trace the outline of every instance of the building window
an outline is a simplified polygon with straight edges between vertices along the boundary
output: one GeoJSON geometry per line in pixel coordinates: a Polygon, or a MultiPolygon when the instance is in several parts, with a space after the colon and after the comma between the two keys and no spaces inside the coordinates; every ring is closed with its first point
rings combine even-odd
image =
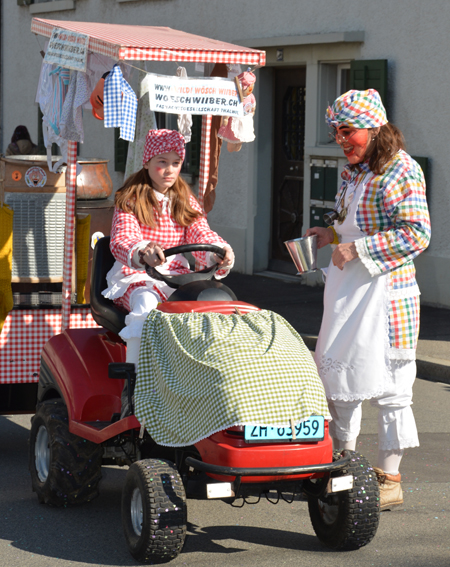
{"type": "Polygon", "coordinates": [[[336,98],[350,89],[350,62],[343,62],[339,63],[321,63],[319,73],[319,107],[318,126],[317,130],[318,134],[318,144],[328,144],[334,142],[329,137],[329,129],[326,124],[325,119],[326,108],[333,103],[336,98]]]}
{"type": "Polygon", "coordinates": [[[326,108],[333,103],[337,97],[351,89],[362,90],[373,88],[379,92],[383,102],[386,107],[386,100],[388,69],[387,60],[354,60],[347,63],[323,63],[320,65],[319,78],[319,107],[318,126],[317,130],[318,134],[318,144],[324,144],[335,143],[328,136],[329,131],[324,118],[326,108]]]}
{"type": "Polygon", "coordinates": [[[30,14],[47,13],[68,10],[75,10],[75,0],[17,0],[18,5],[29,5],[30,14]]]}

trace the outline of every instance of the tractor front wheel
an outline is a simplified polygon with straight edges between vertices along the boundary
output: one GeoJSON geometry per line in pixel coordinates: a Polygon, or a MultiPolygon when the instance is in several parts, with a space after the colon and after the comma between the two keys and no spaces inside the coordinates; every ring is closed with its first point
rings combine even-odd
{"type": "MultiPolygon", "coordinates": [[[[368,544],[374,537],[378,527],[380,514],[379,497],[379,487],[376,475],[369,463],[363,456],[357,453],[353,453],[349,465],[342,471],[342,475],[352,474],[353,478],[353,488],[345,491],[327,494],[322,491],[322,495],[316,496],[311,493],[308,494],[308,506],[311,520],[314,530],[320,541],[330,548],[337,550],[355,550],[368,544]]],[[[341,456],[336,455],[335,461],[341,456]]]]}
{"type": "Polygon", "coordinates": [[[187,513],[185,490],[180,476],[174,465],[169,461],[157,459],[144,459],[133,464],[127,474],[122,496],[122,519],[124,532],[130,552],[136,560],[142,563],[166,563],[178,556],[184,544],[186,535],[187,513]]]}

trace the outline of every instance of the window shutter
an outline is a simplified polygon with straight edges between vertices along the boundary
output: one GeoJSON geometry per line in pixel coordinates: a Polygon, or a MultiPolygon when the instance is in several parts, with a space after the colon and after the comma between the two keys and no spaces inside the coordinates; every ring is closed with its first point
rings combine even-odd
{"type": "Polygon", "coordinates": [[[129,142],[120,138],[120,128],[114,128],[114,141],[115,157],[114,161],[115,171],[125,172],[126,166],[128,147],[129,142]]]}
{"type": "Polygon", "coordinates": [[[428,159],[427,157],[413,156],[412,157],[420,166],[422,168],[425,179],[425,181],[428,187],[428,159]]]}
{"type": "Polygon", "coordinates": [[[376,89],[379,93],[384,104],[386,103],[387,83],[387,71],[388,69],[387,60],[355,60],[351,62],[350,73],[350,88],[358,90],[366,90],[370,88],[376,89]]]}

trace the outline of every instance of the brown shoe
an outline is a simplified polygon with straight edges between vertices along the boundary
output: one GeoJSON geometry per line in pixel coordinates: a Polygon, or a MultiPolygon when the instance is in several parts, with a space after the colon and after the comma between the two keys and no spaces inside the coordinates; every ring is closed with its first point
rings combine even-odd
{"type": "Polygon", "coordinates": [[[401,474],[393,475],[387,474],[381,468],[373,467],[379,483],[380,491],[380,511],[387,510],[391,510],[402,505],[403,503],[403,494],[401,486],[401,474]]]}

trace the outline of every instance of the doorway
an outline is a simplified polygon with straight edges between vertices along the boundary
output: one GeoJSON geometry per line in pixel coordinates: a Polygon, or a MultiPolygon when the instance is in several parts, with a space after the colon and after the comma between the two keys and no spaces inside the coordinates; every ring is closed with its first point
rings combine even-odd
{"type": "Polygon", "coordinates": [[[305,122],[306,67],[276,69],[274,76],[274,121],[273,138],[274,156],[272,192],[271,256],[269,262],[269,269],[273,271],[295,274],[297,271],[283,242],[302,236],[303,214],[304,160],[305,122]]]}

